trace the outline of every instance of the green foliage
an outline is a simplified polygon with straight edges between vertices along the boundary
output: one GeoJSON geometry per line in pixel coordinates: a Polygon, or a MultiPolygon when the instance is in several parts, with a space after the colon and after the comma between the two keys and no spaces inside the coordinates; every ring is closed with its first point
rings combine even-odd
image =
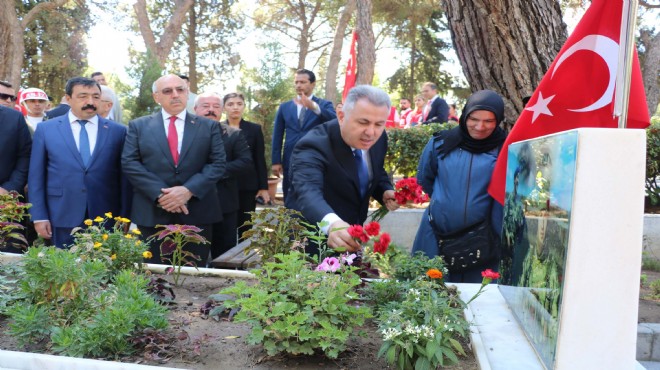
{"type": "Polygon", "coordinates": [[[131,337],[147,328],[161,329],[167,327],[166,308],[160,306],[146,291],[148,280],[142,275],[126,270],[115,275],[111,285],[105,285],[111,278],[104,262],[100,260],[83,259],[78,254],[62,249],[44,247],[29,249],[24,258],[20,281],[18,288],[24,299],[15,302],[8,308],[7,313],[10,318],[9,332],[23,345],[50,338],[52,348],[56,352],[72,356],[85,356],[108,357],[125,355],[134,352],[130,341],[131,337]]]}
{"type": "Polygon", "coordinates": [[[102,261],[109,271],[109,275],[113,276],[122,270],[134,270],[136,266],[140,267],[143,261],[145,250],[149,248],[139,240],[140,230],[134,229],[128,233],[123,232],[130,225],[130,220],[122,217],[112,217],[112,213],[106,213],[104,217],[98,216],[93,220],[89,219],[84,221],[87,227],[74,229],[75,245],[69,250],[84,260],[102,261]]]}
{"type": "Polygon", "coordinates": [[[363,258],[379,271],[381,276],[392,277],[395,271],[397,262],[400,258],[406,258],[409,252],[402,247],[391,243],[384,254],[374,252],[371,246],[364,247],[363,252],[363,258]]]}
{"type": "Polygon", "coordinates": [[[16,264],[8,264],[6,265],[0,265],[0,316],[6,315],[6,311],[14,302],[25,298],[25,295],[18,291],[17,287],[22,275],[22,270],[16,264]]]}
{"type": "Polygon", "coordinates": [[[394,277],[399,280],[408,281],[416,279],[420,276],[423,276],[428,270],[433,269],[440,270],[443,274],[447,273],[444,263],[441,257],[438,256],[430,258],[422,252],[419,251],[413,255],[405,254],[400,256],[396,261],[394,277]]]}
{"type": "Polygon", "coordinates": [[[198,256],[183,248],[189,243],[196,244],[209,244],[209,241],[199,234],[202,230],[195,226],[174,224],[176,225],[156,225],[156,227],[164,229],[152,237],[162,241],[160,247],[162,256],[170,256],[162,259],[168,261],[175,268],[168,270],[174,273],[174,284],[178,287],[181,274],[181,269],[184,265],[189,266],[197,267],[196,261],[204,261],[204,256],[198,256]]]}
{"type": "Polygon", "coordinates": [[[660,189],[658,181],[658,176],[660,176],[660,119],[656,119],[657,117],[652,118],[652,124],[647,129],[647,143],[646,166],[646,194],[652,204],[655,205],[660,204],[660,189]]]}
{"type": "Polygon", "coordinates": [[[253,329],[246,340],[251,344],[262,344],[269,355],[285,352],[293,354],[312,354],[317,350],[322,350],[324,354],[330,358],[335,358],[345,349],[347,341],[355,328],[363,324],[366,318],[372,317],[367,306],[358,305],[354,302],[358,297],[354,290],[362,281],[353,271],[353,267],[344,266],[335,274],[311,270],[302,253],[293,251],[289,254],[279,254],[275,256],[276,262],[266,262],[262,269],[251,271],[257,276],[258,284],[249,287],[245,282],[239,282],[233,287],[225,289],[220,293],[235,295],[236,301],[225,301],[225,308],[240,308],[239,313],[234,317],[236,321],[249,323],[253,329]]]}
{"type": "Polygon", "coordinates": [[[20,231],[25,228],[19,223],[24,219],[29,216],[27,213],[32,204],[20,202],[22,196],[15,191],[10,191],[9,193],[0,195],[0,250],[10,243],[16,246],[26,246],[28,242],[20,231]]]}
{"type": "Polygon", "coordinates": [[[398,298],[385,304],[379,309],[377,319],[380,331],[383,336],[383,343],[377,356],[385,356],[386,361],[398,369],[435,369],[439,366],[449,365],[459,363],[458,354],[465,356],[465,351],[457,339],[461,337],[465,338],[470,326],[463,316],[462,309],[465,305],[458,297],[456,291],[449,291],[440,281],[422,278],[406,283],[401,283],[398,298]]]}
{"type": "Polygon", "coordinates": [[[124,109],[125,121],[154,113],[159,107],[152,97],[152,84],[162,75],[163,71],[158,62],[156,57],[150,51],[144,52],[137,52],[131,49],[130,56],[130,64],[126,69],[129,76],[135,81],[140,81],[136,89],[127,91],[119,91],[130,96],[124,105],[124,109]]]}
{"type": "Polygon", "coordinates": [[[642,269],[645,270],[660,272],[660,260],[656,258],[644,255],[643,254],[642,261],[642,269]]]}
{"type": "Polygon", "coordinates": [[[654,281],[650,284],[651,292],[651,298],[654,299],[660,299],[660,279],[654,281]]]}
{"type": "Polygon", "coordinates": [[[302,220],[302,215],[297,211],[283,207],[275,207],[273,208],[266,208],[256,212],[250,212],[251,220],[245,223],[251,228],[243,233],[243,237],[250,240],[250,248],[245,251],[246,255],[251,250],[256,250],[261,256],[262,261],[271,261],[276,254],[283,253],[288,253],[297,246],[301,246],[299,241],[304,239],[302,237],[306,230],[302,220]]]}
{"type": "Polygon", "coordinates": [[[435,124],[417,126],[410,129],[393,129],[387,131],[388,139],[388,150],[386,155],[384,167],[391,177],[396,173],[408,177],[415,176],[422,152],[424,148],[432,136],[434,132],[453,128],[456,125],[447,123],[441,124],[435,124]]]}

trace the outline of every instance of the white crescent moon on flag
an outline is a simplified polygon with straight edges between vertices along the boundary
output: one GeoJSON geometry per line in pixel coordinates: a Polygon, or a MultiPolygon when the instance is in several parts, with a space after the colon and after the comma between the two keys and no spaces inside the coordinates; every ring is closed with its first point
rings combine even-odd
{"type": "Polygon", "coordinates": [[[609,73],[609,81],[606,90],[599,99],[589,106],[577,109],[567,109],[576,112],[587,112],[596,110],[605,106],[612,102],[616,78],[616,73],[618,62],[618,50],[619,46],[617,42],[607,37],[600,35],[589,35],[574,44],[561,55],[554,67],[552,73],[551,78],[562,63],[576,52],[582,50],[587,50],[592,51],[600,56],[606,63],[609,73]]]}

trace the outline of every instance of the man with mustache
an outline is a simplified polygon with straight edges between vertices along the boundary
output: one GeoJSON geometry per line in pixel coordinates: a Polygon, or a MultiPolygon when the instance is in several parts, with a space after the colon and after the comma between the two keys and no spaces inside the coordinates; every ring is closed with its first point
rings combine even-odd
{"type": "MultiPolygon", "coordinates": [[[[196,226],[202,229],[201,235],[211,240],[211,225],[222,220],[222,212],[216,186],[225,173],[226,156],[218,122],[188,113],[186,109],[188,89],[185,81],[176,75],[165,75],[156,80],[152,86],[153,98],[163,109],[152,114],[130,121],[122,158],[123,169],[134,188],[131,218],[147,238],[157,232],[156,225],[179,224],[196,226]]],[[[208,245],[189,243],[184,249],[194,254],[205,264],[209,254],[208,245]]],[[[160,240],[149,245],[153,256],[148,262],[161,264],[160,240]]]]}
{"type": "MultiPolygon", "coordinates": [[[[220,127],[226,155],[226,170],[224,176],[217,184],[217,190],[223,215],[221,222],[213,224],[212,229],[211,258],[216,258],[236,245],[237,241],[237,224],[239,204],[238,176],[245,176],[253,165],[250,149],[240,129],[232,127],[225,123],[220,123],[220,127]]],[[[220,95],[213,93],[204,93],[197,96],[194,103],[194,110],[196,115],[206,117],[215,121],[219,121],[222,115],[223,105],[220,95]]]]}
{"type": "Polygon", "coordinates": [[[72,228],[82,227],[85,219],[101,216],[108,212],[118,215],[127,215],[130,210],[130,188],[123,178],[120,163],[126,132],[125,126],[97,116],[97,109],[101,95],[100,86],[94,80],[83,77],[74,77],[68,81],[65,88],[66,96],[71,108],[67,114],[39,124],[34,134],[28,178],[28,193],[31,204],[30,213],[38,235],[46,239],[52,238],[55,245],[60,249],[73,244],[72,228]]]}

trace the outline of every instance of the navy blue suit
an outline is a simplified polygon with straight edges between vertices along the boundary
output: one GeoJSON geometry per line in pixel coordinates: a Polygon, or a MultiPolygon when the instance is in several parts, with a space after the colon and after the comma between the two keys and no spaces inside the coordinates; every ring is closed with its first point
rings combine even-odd
{"type": "Polygon", "coordinates": [[[339,123],[335,120],[315,128],[302,138],[295,147],[291,161],[291,181],[290,194],[286,201],[286,207],[300,211],[308,222],[315,225],[327,214],[335,213],[344,221],[350,224],[363,224],[367,217],[369,201],[372,196],[381,203],[384,191],[394,189],[383,166],[387,147],[387,136],[385,131],[380,138],[368,151],[371,166],[372,178],[366,194],[361,196],[359,188],[357,169],[352,150],[341,138],[339,123]]]}
{"type": "Polygon", "coordinates": [[[298,109],[293,100],[283,103],[279,106],[274,123],[272,142],[272,164],[282,164],[284,170],[283,189],[285,198],[286,198],[289,186],[289,171],[290,158],[296,144],[305,134],[315,127],[323,123],[337,118],[332,102],[313,96],[312,100],[317,103],[320,109],[320,115],[315,114],[314,112],[308,109],[301,127],[298,116],[298,109]],[[286,132],[286,138],[284,144],[282,144],[286,132]]]}
{"type": "Polygon", "coordinates": [[[68,113],[70,109],[70,105],[68,104],[59,104],[59,105],[47,112],[46,111],[46,115],[47,119],[51,119],[64,115],[68,113]]]}
{"type": "Polygon", "coordinates": [[[432,103],[428,115],[422,124],[437,123],[443,123],[448,121],[449,107],[445,100],[438,96],[432,103]]]}
{"type": "Polygon", "coordinates": [[[128,215],[130,210],[130,187],[123,177],[121,169],[121,156],[126,134],[126,126],[98,117],[98,131],[95,147],[87,167],[83,164],[83,160],[75,143],[68,114],[40,124],[34,134],[28,180],[28,194],[32,205],[30,213],[34,221],[49,220],[53,231],[53,241],[57,247],[61,247],[72,242],[73,238],[69,235],[71,228],[82,226],[85,217],[94,218],[110,211],[115,215],[128,215]]]}
{"type": "Polygon", "coordinates": [[[29,129],[23,116],[20,112],[6,107],[0,106],[0,187],[8,191],[14,190],[22,194],[27,180],[32,141],[29,129]]]}

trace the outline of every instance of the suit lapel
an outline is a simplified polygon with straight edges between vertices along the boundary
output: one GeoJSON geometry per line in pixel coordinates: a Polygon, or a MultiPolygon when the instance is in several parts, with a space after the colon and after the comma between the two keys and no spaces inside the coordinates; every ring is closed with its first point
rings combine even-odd
{"type": "Polygon", "coordinates": [[[164,123],[161,111],[157,111],[152,117],[152,119],[150,122],[150,130],[158,145],[166,158],[168,158],[174,168],[174,160],[170,151],[164,127],[164,123]]]}
{"type": "Polygon", "coordinates": [[[57,125],[57,129],[62,137],[63,141],[74,157],[82,168],[84,169],[85,167],[82,161],[82,157],[81,157],[75,142],[72,131],[70,122],[68,122],[68,115],[64,116],[61,116],[57,125]]]}
{"type": "Polygon", "coordinates": [[[200,124],[195,121],[199,118],[196,116],[188,113],[186,116],[181,151],[179,155],[179,165],[183,161],[190,148],[193,144],[199,128],[200,124]]]}
{"type": "Polygon", "coordinates": [[[351,148],[346,144],[341,136],[338,123],[328,125],[328,134],[333,148],[333,152],[339,166],[344,172],[346,177],[350,179],[356,193],[360,198],[360,189],[357,171],[357,167],[353,153],[351,148]]]}
{"type": "Polygon", "coordinates": [[[109,134],[110,129],[107,121],[99,116],[98,119],[98,125],[96,142],[94,147],[94,151],[90,160],[89,167],[91,167],[99,156],[104,152],[104,148],[106,144],[109,134]]]}

